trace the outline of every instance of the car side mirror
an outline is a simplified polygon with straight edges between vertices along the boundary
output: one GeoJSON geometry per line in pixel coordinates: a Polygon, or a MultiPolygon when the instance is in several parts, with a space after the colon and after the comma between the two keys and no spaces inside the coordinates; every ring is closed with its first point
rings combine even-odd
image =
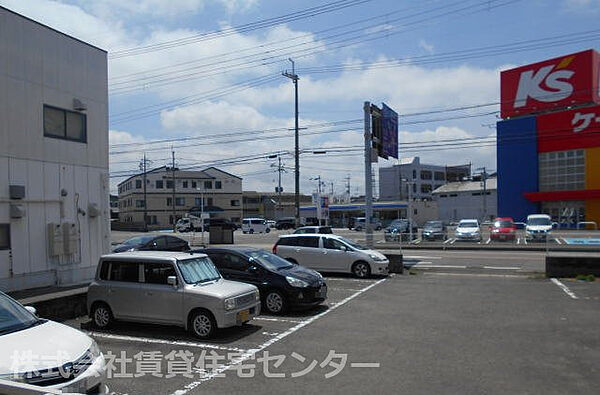
{"type": "Polygon", "coordinates": [[[167,284],[172,286],[175,287],[177,286],[177,277],[175,276],[168,276],[167,279],[167,284]]]}
{"type": "Polygon", "coordinates": [[[30,312],[32,314],[36,316],[37,316],[37,311],[35,307],[31,306],[24,306],[26,310],[30,312]]]}

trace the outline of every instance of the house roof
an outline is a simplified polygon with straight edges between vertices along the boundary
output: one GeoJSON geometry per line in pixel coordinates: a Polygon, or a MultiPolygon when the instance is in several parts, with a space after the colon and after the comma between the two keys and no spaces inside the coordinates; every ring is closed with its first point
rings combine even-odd
{"type": "MultiPolygon", "coordinates": [[[[448,193],[464,192],[481,191],[483,187],[482,182],[478,181],[464,181],[460,182],[454,182],[446,184],[436,189],[432,192],[433,194],[448,193]]],[[[486,190],[497,190],[497,178],[488,178],[486,182],[486,190]]]]}

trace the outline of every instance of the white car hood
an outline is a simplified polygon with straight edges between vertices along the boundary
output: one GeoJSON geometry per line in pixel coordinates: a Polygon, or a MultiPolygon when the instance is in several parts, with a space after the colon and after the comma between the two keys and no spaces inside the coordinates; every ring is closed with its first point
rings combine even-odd
{"type": "Polygon", "coordinates": [[[383,259],[387,259],[387,257],[381,253],[375,250],[361,250],[359,251],[368,255],[374,255],[383,260],[383,259]]]}
{"type": "Polygon", "coordinates": [[[42,324],[26,329],[0,336],[0,375],[47,369],[61,366],[68,362],[74,361],[80,357],[91,347],[92,339],[83,333],[68,326],[51,321],[48,321],[42,324]]]}
{"type": "Polygon", "coordinates": [[[543,231],[548,231],[552,229],[552,226],[550,225],[528,225],[527,227],[526,225],[526,230],[533,231],[540,231],[545,230],[543,231]]]}
{"type": "Polygon", "coordinates": [[[456,232],[457,231],[459,233],[474,233],[479,232],[479,228],[475,227],[463,227],[461,228],[457,228],[456,232]]]}
{"type": "Polygon", "coordinates": [[[257,290],[256,286],[245,283],[222,279],[218,281],[205,284],[200,284],[196,286],[192,286],[188,287],[188,291],[195,293],[215,296],[221,298],[225,298],[243,295],[257,290]]]}

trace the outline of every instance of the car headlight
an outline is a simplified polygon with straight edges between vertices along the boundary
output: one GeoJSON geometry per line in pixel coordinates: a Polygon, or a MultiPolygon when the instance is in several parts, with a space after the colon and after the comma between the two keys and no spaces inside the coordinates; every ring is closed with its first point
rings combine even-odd
{"type": "Polygon", "coordinates": [[[224,300],[224,306],[225,310],[231,310],[235,308],[236,306],[235,298],[229,298],[224,300]]]}
{"type": "Polygon", "coordinates": [[[297,287],[301,288],[308,287],[309,284],[307,282],[294,277],[288,276],[286,276],[286,279],[289,284],[293,287],[297,287]]]}
{"type": "Polygon", "coordinates": [[[97,358],[101,356],[101,351],[96,341],[92,339],[92,343],[89,349],[88,348],[88,353],[92,361],[97,359],[97,358]]]}
{"type": "Polygon", "coordinates": [[[492,233],[499,233],[499,229],[494,229],[493,228],[492,233]]]}
{"type": "Polygon", "coordinates": [[[258,289],[257,289],[254,294],[255,294],[255,299],[256,301],[260,301],[260,293],[258,289]]]}
{"type": "Polygon", "coordinates": [[[377,261],[381,261],[385,260],[385,258],[380,256],[376,254],[369,254],[369,257],[374,260],[377,261]]]}

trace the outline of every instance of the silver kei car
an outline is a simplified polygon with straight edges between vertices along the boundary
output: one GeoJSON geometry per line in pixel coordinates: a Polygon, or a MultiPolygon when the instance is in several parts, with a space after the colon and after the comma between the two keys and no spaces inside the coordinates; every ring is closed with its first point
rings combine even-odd
{"type": "Polygon", "coordinates": [[[145,251],[134,251],[101,256],[95,280],[89,286],[87,303],[90,316],[95,326],[99,328],[106,328],[115,320],[131,321],[182,326],[200,338],[207,338],[213,335],[217,329],[239,325],[248,322],[260,313],[260,298],[258,288],[252,285],[223,279],[218,271],[206,254],[196,253],[145,251]]]}

